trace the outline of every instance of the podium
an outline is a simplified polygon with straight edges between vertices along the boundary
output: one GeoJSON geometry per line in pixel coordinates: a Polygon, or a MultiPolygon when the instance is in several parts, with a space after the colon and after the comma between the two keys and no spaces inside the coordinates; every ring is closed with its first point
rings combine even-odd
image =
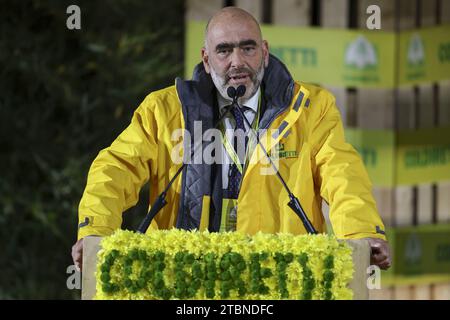
{"type": "MultiPolygon", "coordinates": [[[[354,271],[353,278],[348,287],[353,290],[353,300],[367,300],[369,297],[369,293],[367,285],[367,270],[370,264],[370,247],[367,240],[346,240],[346,241],[352,249],[352,258],[354,266],[354,271]]],[[[100,249],[100,245],[101,237],[85,237],[83,243],[83,258],[82,287],[81,298],[84,300],[90,300],[94,297],[96,288],[96,281],[95,274],[97,263],[97,254],[100,249]]]]}

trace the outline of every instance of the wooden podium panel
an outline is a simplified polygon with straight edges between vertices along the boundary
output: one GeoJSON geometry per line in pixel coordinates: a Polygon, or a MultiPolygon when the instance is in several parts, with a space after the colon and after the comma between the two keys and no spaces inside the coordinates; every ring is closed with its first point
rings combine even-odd
{"type": "Polygon", "coordinates": [[[88,236],[84,238],[83,243],[83,250],[82,273],[82,283],[81,300],[92,300],[95,294],[96,290],[96,280],[95,275],[97,263],[97,254],[100,249],[100,245],[101,237],[88,236]]]}
{"type": "MultiPolygon", "coordinates": [[[[347,242],[353,249],[352,257],[354,265],[354,271],[353,278],[349,285],[349,287],[354,291],[354,300],[365,300],[369,298],[369,294],[367,286],[367,271],[370,261],[370,248],[368,242],[365,240],[347,240],[347,242]]],[[[97,262],[97,254],[100,249],[101,237],[85,237],[83,243],[83,256],[82,287],[81,298],[84,300],[90,300],[94,297],[96,289],[96,283],[95,274],[97,262]]]]}

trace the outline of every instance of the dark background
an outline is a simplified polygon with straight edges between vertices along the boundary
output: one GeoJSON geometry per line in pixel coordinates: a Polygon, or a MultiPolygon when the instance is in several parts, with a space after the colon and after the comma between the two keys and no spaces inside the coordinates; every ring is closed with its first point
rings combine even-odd
{"type": "MultiPolygon", "coordinates": [[[[0,1],[0,266],[0,299],[79,299],[80,291],[66,289],[66,269],[71,263],[71,247],[76,240],[77,220],[77,209],[86,181],[89,166],[100,150],[109,145],[128,124],[134,111],[147,94],[154,90],[173,84],[176,76],[182,76],[184,44],[184,2],[180,0],[150,1],[127,0],[83,1],[22,0],[18,1],[0,1]],[[68,15],[65,8],[76,3],[81,9],[81,30],[68,30],[66,26],[68,15]]],[[[124,215],[124,228],[136,229],[146,212],[146,190],[142,190],[140,203],[124,215]]]]}

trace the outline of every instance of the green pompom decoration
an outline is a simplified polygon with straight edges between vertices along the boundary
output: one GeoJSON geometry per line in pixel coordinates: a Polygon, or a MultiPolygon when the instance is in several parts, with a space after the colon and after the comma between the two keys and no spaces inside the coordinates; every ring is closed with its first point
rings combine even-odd
{"type": "Polygon", "coordinates": [[[154,256],[155,260],[162,261],[163,261],[165,257],[165,253],[161,251],[157,251],[154,256]]]}
{"type": "Polygon", "coordinates": [[[132,259],[128,257],[124,259],[124,266],[131,266],[133,263],[133,259],[132,259]]]}
{"type": "Polygon", "coordinates": [[[238,263],[236,267],[239,271],[242,271],[246,269],[246,264],[243,260],[242,262],[238,263]]]}
{"type": "Polygon", "coordinates": [[[204,260],[208,263],[214,263],[215,257],[216,256],[212,253],[209,253],[204,256],[204,260]]]}
{"type": "Polygon", "coordinates": [[[282,261],[283,262],[278,262],[277,266],[277,270],[282,271],[284,271],[285,270],[287,266],[286,262],[282,261]]]}
{"type": "Polygon", "coordinates": [[[283,254],[279,253],[281,252],[276,252],[274,255],[274,259],[277,263],[284,262],[285,258],[284,258],[283,254]]]}
{"type": "Polygon", "coordinates": [[[100,270],[103,272],[109,272],[110,268],[110,265],[109,265],[105,263],[104,262],[101,266],[100,270]]]}
{"type": "Polygon", "coordinates": [[[188,297],[191,297],[195,296],[197,290],[191,287],[187,289],[187,293],[188,297]]]}
{"type": "Polygon", "coordinates": [[[166,266],[164,262],[157,262],[156,261],[155,268],[158,271],[162,271],[164,270],[166,266]]]}
{"type": "Polygon", "coordinates": [[[324,281],[328,282],[332,282],[333,281],[335,276],[333,272],[330,270],[326,270],[323,277],[324,281]]]}
{"type": "Polygon", "coordinates": [[[302,266],[306,265],[308,261],[308,257],[306,253],[303,253],[299,255],[298,260],[302,266]]]}
{"type": "Polygon", "coordinates": [[[159,278],[155,278],[153,282],[155,288],[158,289],[162,289],[164,287],[164,283],[163,279],[159,278]]]}
{"type": "Polygon", "coordinates": [[[170,290],[166,288],[164,289],[163,289],[161,294],[160,296],[165,300],[167,300],[171,298],[172,294],[170,290]]]}
{"type": "Polygon", "coordinates": [[[128,265],[129,266],[125,266],[124,269],[125,274],[128,275],[132,274],[132,267],[128,265]]]}
{"type": "Polygon", "coordinates": [[[129,257],[134,260],[137,260],[139,258],[138,251],[137,249],[132,249],[129,254],[129,257]]]}
{"type": "Polygon", "coordinates": [[[176,288],[175,291],[175,296],[179,298],[183,298],[185,294],[185,290],[182,288],[176,288]]]}
{"type": "Polygon", "coordinates": [[[235,265],[242,261],[242,256],[240,254],[236,253],[231,253],[230,256],[231,262],[235,265]]]}
{"type": "Polygon", "coordinates": [[[194,255],[192,254],[187,254],[185,255],[183,260],[185,264],[189,265],[193,263],[195,259],[194,255]]]}
{"type": "Polygon", "coordinates": [[[113,288],[111,284],[107,283],[104,283],[102,286],[102,291],[106,293],[110,293],[113,292],[112,288],[113,288]]]}
{"type": "Polygon", "coordinates": [[[133,285],[132,281],[129,279],[125,279],[124,282],[124,286],[128,289],[132,287],[133,285]]]}
{"type": "Polygon", "coordinates": [[[266,278],[272,276],[272,273],[270,269],[266,268],[262,269],[261,269],[260,273],[261,277],[266,278]]]}
{"type": "Polygon", "coordinates": [[[213,289],[215,286],[215,281],[213,280],[209,280],[205,281],[205,287],[208,289],[213,289]]]}
{"type": "Polygon", "coordinates": [[[315,287],[315,285],[314,280],[310,279],[308,279],[305,284],[305,289],[308,291],[310,291],[314,289],[315,287]]]}
{"type": "Polygon", "coordinates": [[[215,295],[215,291],[212,289],[207,289],[206,292],[206,297],[209,299],[213,299],[215,295]]]}
{"type": "Polygon", "coordinates": [[[263,284],[259,285],[259,286],[258,290],[260,294],[267,294],[269,292],[269,288],[263,284]]]}
{"type": "Polygon", "coordinates": [[[326,269],[330,269],[334,268],[334,257],[331,255],[327,256],[324,260],[324,266],[326,269]]]}
{"type": "Polygon", "coordinates": [[[139,260],[147,260],[148,258],[147,253],[145,251],[141,250],[138,251],[138,256],[139,260]]]}
{"type": "Polygon", "coordinates": [[[265,260],[269,257],[269,253],[265,252],[262,252],[260,255],[259,261],[260,259],[260,261],[265,260]]]}
{"type": "Polygon", "coordinates": [[[230,279],[231,278],[230,273],[229,271],[224,271],[226,272],[222,272],[221,276],[221,280],[225,281],[230,279]]]}
{"type": "Polygon", "coordinates": [[[213,272],[215,273],[217,269],[215,264],[211,263],[209,263],[206,267],[207,272],[213,272]]]}
{"type": "Polygon", "coordinates": [[[287,253],[284,258],[285,258],[285,262],[288,263],[292,262],[294,258],[294,255],[291,253],[287,253]]]}
{"type": "Polygon", "coordinates": [[[147,279],[141,278],[139,280],[138,278],[137,285],[140,289],[141,289],[145,287],[147,283],[146,280],[147,279]]]}
{"type": "Polygon", "coordinates": [[[183,261],[184,257],[185,254],[182,252],[178,252],[176,253],[174,258],[175,262],[179,262],[183,261]]]}
{"type": "Polygon", "coordinates": [[[236,279],[240,277],[240,272],[235,268],[230,268],[230,272],[231,278],[236,279]]]}
{"type": "Polygon", "coordinates": [[[102,272],[101,276],[100,278],[102,282],[107,283],[111,280],[111,278],[109,272],[102,272]]]}
{"type": "Polygon", "coordinates": [[[110,256],[114,259],[118,257],[120,253],[118,250],[115,249],[110,252],[110,256]]]}
{"type": "Polygon", "coordinates": [[[220,265],[223,270],[225,270],[229,268],[230,264],[230,262],[229,261],[224,259],[224,260],[221,261],[220,265]]]}

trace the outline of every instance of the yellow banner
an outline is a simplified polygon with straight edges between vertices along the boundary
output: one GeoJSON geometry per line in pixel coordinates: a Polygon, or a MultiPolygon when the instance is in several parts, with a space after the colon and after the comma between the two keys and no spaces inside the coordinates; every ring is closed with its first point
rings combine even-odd
{"type": "MultiPolygon", "coordinates": [[[[341,86],[393,87],[394,83],[394,53],[395,38],[393,33],[385,32],[355,31],[347,31],[330,29],[287,27],[262,25],[262,31],[265,39],[268,40],[271,53],[281,59],[287,66],[293,77],[307,82],[341,86]]],[[[205,22],[187,22],[186,69],[185,77],[190,78],[195,65],[201,61],[200,49],[203,45],[205,22]]]]}
{"type": "Polygon", "coordinates": [[[346,131],[346,139],[350,143],[358,150],[363,160],[373,184],[376,186],[389,187],[400,185],[415,185],[423,183],[433,183],[450,180],[450,128],[440,128],[426,129],[414,131],[403,131],[397,134],[392,131],[348,129],[346,131]]]}
{"type": "Polygon", "coordinates": [[[378,130],[365,130],[345,128],[345,135],[348,142],[352,144],[354,148],[358,151],[364,163],[373,184],[377,186],[389,187],[395,185],[394,173],[395,155],[395,132],[378,130]]]}
{"type": "MultiPolygon", "coordinates": [[[[346,87],[358,87],[391,88],[397,85],[413,84],[450,79],[450,26],[444,26],[429,28],[408,32],[397,33],[372,30],[348,30],[262,25],[262,30],[264,37],[269,43],[270,51],[284,62],[295,79],[317,84],[346,87]]],[[[191,21],[187,23],[185,62],[185,78],[190,78],[195,65],[201,61],[200,49],[203,45],[205,22],[191,21]]]]}
{"type": "Polygon", "coordinates": [[[450,26],[442,26],[438,27],[427,28],[408,32],[402,32],[399,37],[400,50],[399,77],[400,85],[406,85],[417,84],[425,82],[433,82],[450,78],[450,26]]]}
{"type": "Polygon", "coordinates": [[[402,185],[408,185],[422,183],[429,183],[441,181],[450,180],[450,128],[435,128],[433,129],[427,129],[416,131],[409,131],[401,132],[398,137],[397,160],[396,166],[397,170],[397,184],[402,185]]]}

